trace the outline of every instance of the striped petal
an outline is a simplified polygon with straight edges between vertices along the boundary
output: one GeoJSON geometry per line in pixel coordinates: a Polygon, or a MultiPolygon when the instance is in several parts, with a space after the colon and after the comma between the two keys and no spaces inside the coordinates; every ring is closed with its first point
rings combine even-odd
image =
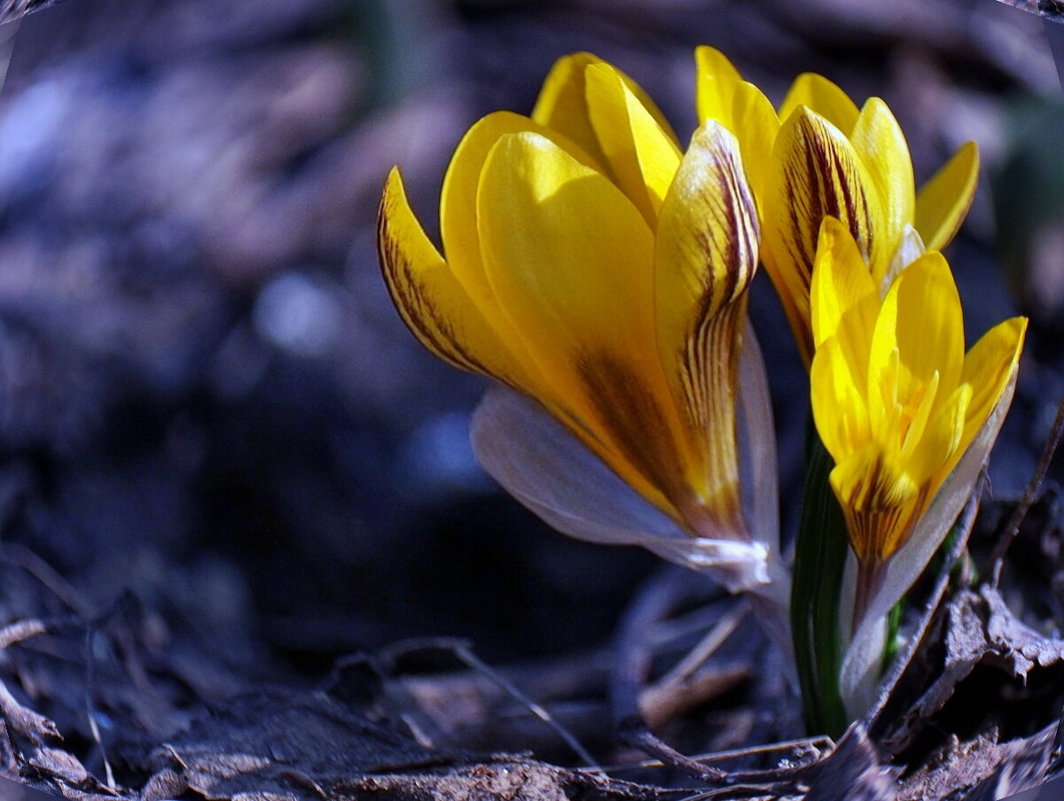
{"type": "Polygon", "coordinates": [[[439,357],[459,368],[489,375],[507,383],[531,386],[533,382],[530,374],[515,357],[505,342],[482,316],[424,232],[410,208],[399,171],[394,167],[389,175],[383,194],[378,219],[378,245],[383,274],[391,295],[403,320],[425,346],[439,357]]]}
{"type": "Polygon", "coordinates": [[[813,351],[809,301],[811,276],[821,224],[825,217],[835,217],[846,225],[864,257],[872,251],[875,238],[874,199],[866,194],[867,174],[846,137],[827,120],[803,108],[795,112],[782,126],[773,151],[772,168],[766,181],[764,260],[786,310],[805,360],[809,363],[813,351]]]}
{"type": "Polygon", "coordinates": [[[655,297],[658,347],[674,396],[685,411],[690,440],[705,449],[705,456],[691,466],[699,468],[701,474],[687,476],[692,485],[705,488],[699,503],[714,510],[720,520],[738,519],[739,458],[736,449],[735,411],[746,292],[756,270],[758,230],[756,210],[744,177],[735,137],[720,124],[710,120],[697,130],[663,205],[655,248],[655,297]]]}
{"type": "Polygon", "coordinates": [[[779,120],[785,121],[800,108],[804,107],[829,121],[846,136],[850,135],[856,125],[859,115],[858,108],[842,89],[829,80],[818,74],[812,73],[804,73],[793,82],[779,110],[779,120]]]}
{"type": "Polygon", "coordinates": [[[757,87],[743,80],[739,72],[721,52],[712,47],[702,46],[695,50],[696,72],[696,104],[699,121],[716,120],[738,137],[743,162],[756,199],[760,204],[760,193],[779,126],[779,120],[771,103],[757,87]]]}
{"type": "Polygon", "coordinates": [[[967,142],[954,155],[921,189],[916,198],[914,223],[928,250],[942,250],[952,239],[968,211],[974,198],[979,172],[979,157],[977,145],[973,142],[967,142]]]}
{"type": "Polygon", "coordinates": [[[830,482],[846,516],[850,544],[860,564],[877,566],[894,554],[900,534],[908,532],[923,500],[923,489],[903,467],[876,443],[871,443],[848,454],[835,466],[830,475],[830,482]]]}
{"type": "Polygon", "coordinates": [[[717,122],[709,120],[696,131],[663,205],[658,230],[655,258],[657,315],[659,322],[659,341],[665,343],[670,355],[678,333],[688,331],[696,318],[715,315],[747,290],[757,267],[759,227],[753,200],[743,174],[737,141],[733,135],[717,122]]]}

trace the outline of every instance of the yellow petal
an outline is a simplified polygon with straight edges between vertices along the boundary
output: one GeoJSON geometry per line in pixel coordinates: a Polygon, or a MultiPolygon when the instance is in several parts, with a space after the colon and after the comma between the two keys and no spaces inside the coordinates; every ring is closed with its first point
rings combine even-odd
{"type": "Polygon", "coordinates": [[[720,51],[708,46],[701,46],[695,50],[696,70],[696,105],[700,123],[713,118],[721,123],[739,139],[743,163],[756,200],[760,203],[760,194],[775,138],[779,128],[779,120],[771,103],[757,87],[741,79],[740,73],[720,51]]]}
{"type": "Polygon", "coordinates": [[[994,408],[960,459],[944,469],[945,478],[931,496],[924,498],[914,514],[907,539],[883,566],[880,586],[868,603],[866,613],[843,659],[841,685],[848,709],[854,709],[852,702],[861,694],[868,695],[860,687],[860,677],[867,676],[873,683],[879,675],[883,630],[876,631],[875,621],[883,619],[925,571],[930,560],[939,549],[965,505],[971,500],[973,490],[1006,414],[1015,385],[1014,370],[994,408]]]}
{"type": "Polygon", "coordinates": [[[930,252],[919,258],[903,271],[887,295],[896,297],[899,316],[893,323],[903,371],[903,379],[907,377],[918,383],[927,383],[935,371],[939,373],[942,386],[948,390],[957,384],[960,379],[964,358],[964,331],[960,299],[950,268],[940,253],[930,252]]]}
{"type": "Polygon", "coordinates": [[[448,266],[428,238],[410,208],[398,169],[393,168],[388,177],[382,197],[378,220],[378,241],[381,265],[386,283],[400,315],[419,340],[437,356],[460,368],[490,375],[510,384],[531,384],[530,377],[513,356],[505,343],[488,324],[451,273],[448,266]]]}
{"type": "Polygon", "coordinates": [[[963,365],[964,339],[960,300],[948,265],[939,253],[927,253],[904,270],[885,296],[873,336],[869,362],[869,397],[871,424],[882,442],[900,441],[906,432],[909,420],[933,379],[949,394],[959,381],[963,365]]]}
{"type": "Polygon", "coordinates": [[[627,85],[620,74],[607,64],[590,64],[585,70],[588,112],[608,168],[616,183],[640,210],[651,228],[656,227],[658,211],[678,167],[682,155],[670,132],[663,128],[627,85]]]}
{"type": "MultiPolygon", "coordinates": [[[[822,224],[816,254],[811,286],[812,324],[814,343],[818,348],[829,337],[835,336],[845,315],[867,297],[876,295],[877,290],[866,265],[847,227],[834,217],[827,217],[822,224]]],[[[849,337],[862,339],[866,344],[871,337],[849,337]]]]}
{"type": "Polygon", "coordinates": [[[703,122],[709,119],[717,120],[734,132],[739,133],[733,115],[733,100],[736,89],[742,81],[741,75],[728,58],[717,49],[707,46],[700,46],[695,50],[696,73],[696,105],[699,121],[703,122]]]}
{"type": "Polygon", "coordinates": [[[542,125],[562,133],[586,151],[601,160],[602,154],[588,114],[585,92],[584,71],[589,64],[604,63],[592,53],[578,52],[558,59],[546,78],[531,115],[532,119],[542,125]]]}
{"type": "Polygon", "coordinates": [[[753,84],[742,82],[736,87],[733,98],[733,113],[734,127],[730,128],[739,139],[743,163],[755,197],[759,203],[768,172],[774,143],[780,128],[780,122],[768,98],[753,84]]]}
{"type": "Polygon", "coordinates": [[[518,329],[535,333],[536,338],[570,338],[558,344],[559,358],[565,360],[590,342],[622,337],[617,349],[649,341],[640,338],[652,330],[651,304],[646,301],[652,296],[653,235],[630,201],[606,178],[583,165],[550,140],[538,134],[522,133],[500,137],[483,168],[477,202],[478,226],[490,282],[504,308],[514,316],[518,329]]]}
{"type": "Polygon", "coordinates": [[[912,467],[912,461],[919,461],[919,451],[937,438],[938,443],[931,450],[936,453],[939,464],[951,453],[958,443],[963,426],[964,411],[967,407],[969,392],[955,390],[953,396],[947,396],[947,388],[940,389],[940,375],[936,370],[928,382],[911,402],[899,420],[903,429],[888,445],[918,483],[925,483],[935,468],[923,471],[917,467],[912,467]],[[944,403],[942,397],[948,397],[944,403]]]}
{"type": "Polygon", "coordinates": [[[603,155],[589,115],[585,78],[585,69],[591,65],[605,65],[619,77],[658,124],[672,139],[676,139],[674,132],[664,116],[653,101],[631,78],[594,55],[586,52],[580,52],[563,57],[555,63],[545,81],[531,115],[532,119],[542,125],[559,132],[598,159],[603,155]]]}
{"type": "Polygon", "coordinates": [[[779,119],[785,122],[799,107],[804,106],[828,120],[846,136],[850,135],[859,117],[858,108],[848,96],[834,83],[818,74],[812,73],[804,73],[795,80],[788,92],[780,108],[779,119]]]}
{"type": "Polygon", "coordinates": [[[811,275],[821,224],[825,217],[834,217],[842,221],[850,231],[864,257],[872,251],[875,238],[873,211],[874,198],[867,196],[865,188],[870,180],[846,137],[828,121],[802,107],[783,123],[774,147],[770,171],[767,177],[763,237],[763,258],[783,303],[806,362],[810,362],[813,350],[809,303],[811,275]]]}
{"type": "Polygon", "coordinates": [[[817,252],[811,296],[814,329],[818,349],[827,341],[834,340],[857,392],[864,394],[867,386],[869,351],[880,307],[880,300],[863,259],[845,226],[833,217],[824,220],[817,252]]]}
{"type": "Polygon", "coordinates": [[[843,351],[842,342],[836,337],[825,341],[817,350],[810,369],[811,406],[817,430],[825,447],[837,463],[870,440],[869,423],[863,391],[866,375],[854,373],[850,362],[843,351]]]}
{"type": "Polygon", "coordinates": [[[986,333],[971,349],[965,357],[961,382],[972,386],[973,391],[966,418],[961,450],[966,449],[986,421],[1016,369],[1023,346],[1028,319],[1021,317],[1014,317],[999,324],[986,333]]]}
{"type": "Polygon", "coordinates": [[[939,407],[927,424],[907,461],[910,473],[918,483],[928,484],[927,503],[932,500],[946,472],[945,468],[956,463],[963,454],[965,419],[971,403],[972,387],[961,383],[939,407]],[[937,480],[932,480],[938,474],[937,480]]]}
{"type": "Polygon", "coordinates": [[[738,512],[738,458],[735,423],[739,358],[745,311],[745,293],[758,265],[758,230],[756,210],[742,171],[737,140],[722,125],[712,120],[703,124],[696,132],[663,205],[657,234],[655,258],[655,304],[657,311],[657,342],[674,395],[685,412],[691,441],[706,447],[705,456],[694,464],[699,474],[688,476],[688,482],[706,492],[699,500],[721,516],[738,512]]]}
{"type": "Polygon", "coordinates": [[[676,513],[664,496],[679,493],[682,484],[683,451],[677,451],[675,415],[668,406],[667,389],[653,342],[653,235],[634,206],[609,180],[583,165],[544,136],[530,133],[503,136],[493,149],[482,172],[477,208],[485,264],[491,285],[516,330],[523,333],[522,347],[553,383],[548,402],[565,409],[561,419],[606,461],[619,475],[660,508],[676,513]]]}
{"type": "Polygon", "coordinates": [[[914,224],[929,250],[942,250],[952,239],[968,211],[973,200],[978,180],[979,158],[977,145],[973,142],[967,142],[954,155],[921,189],[916,199],[914,224]]]}
{"type": "Polygon", "coordinates": [[[910,154],[901,128],[885,103],[878,98],[870,98],[861,112],[850,138],[856,152],[866,168],[876,192],[879,215],[878,245],[870,255],[870,264],[874,278],[878,283],[886,272],[897,246],[901,242],[904,226],[913,219],[915,199],[914,181],[910,154]]]}
{"type": "Polygon", "coordinates": [[[446,259],[456,279],[464,288],[484,316],[498,324],[498,305],[487,282],[481,257],[476,218],[476,193],[484,163],[490,150],[503,135],[532,130],[568,148],[574,158],[592,167],[597,165],[587,154],[553,132],[523,116],[508,112],[497,112],[488,115],[473,125],[460,142],[446,172],[441,193],[440,212],[440,227],[446,259]]]}
{"type": "Polygon", "coordinates": [[[925,253],[926,249],[920,236],[912,224],[906,223],[903,228],[893,254],[889,261],[885,273],[878,279],[879,293],[885,295],[902,270],[925,253]]]}

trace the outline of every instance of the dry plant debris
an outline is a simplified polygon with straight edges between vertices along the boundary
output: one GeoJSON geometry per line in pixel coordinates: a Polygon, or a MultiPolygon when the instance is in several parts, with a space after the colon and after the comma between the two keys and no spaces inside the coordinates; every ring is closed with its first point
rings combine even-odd
{"type": "MultiPolygon", "coordinates": [[[[21,35],[39,18],[104,9],[86,37],[114,55],[108,74],[91,72],[91,46],[69,59],[52,49],[53,33],[22,39],[23,53],[44,53],[57,117],[41,137],[78,128],[79,137],[58,138],[58,173],[79,178],[74,190],[40,187],[53,162],[3,175],[4,197],[22,198],[20,227],[4,232],[3,308],[18,310],[0,345],[4,364],[34,368],[35,384],[14,368],[0,375],[3,446],[16,455],[0,472],[4,545],[0,573],[0,774],[71,799],[525,798],[642,799],[702,798],[979,800],[1029,787],[1057,767],[1060,642],[1042,634],[1048,614],[1013,615],[1001,600],[1015,587],[955,586],[881,721],[832,743],[797,743],[769,751],[746,746],[796,737],[795,705],[756,637],[741,624],[697,666],[670,672],[716,621],[737,613],[685,585],[637,597],[615,650],[594,641],[562,658],[495,668],[604,762],[638,756],[614,744],[615,721],[640,709],[666,741],[695,754],[709,785],[657,764],[601,773],[547,764],[574,758],[549,727],[484,673],[455,662],[430,670],[380,669],[390,654],[367,653],[322,685],[243,669],[269,652],[243,648],[255,628],[240,612],[239,580],[207,560],[187,565],[155,542],[151,562],[140,545],[212,529],[186,499],[215,472],[240,478],[210,489],[230,502],[234,486],[258,504],[273,481],[277,509],[299,520],[300,543],[342,517],[343,504],[306,490],[329,483],[304,467],[325,462],[292,419],[332,420],[286,399],[305,389],[307,362],[290,341],[263,342],[250,313],[272,281],[296,277],[311,298],[339,304],[358,330],[315,356],[343,390],[398,431],[397,415],[431,411],[468,390],[437,390],[438,376],[393,343],[397,329],[366,293],[367,253],[346,254],[352,238],[367,237],[381,165],[400,158],[420,168],[422,201],[447,139],[481,106],[508,106],[530,79],[511,64],[541,61],[575,46],[611,50],[642,73],[711,28],[718,41],[734,41],[745,61],[780,76],[827,62],[853,63],[852,84],[900,97],[935,148],[955,137],[951,110],[993,130],[997,87],[1044,86],[1051,59],[1028,44],[1030,30],[975,5],[971,25],[955,25],[960,3],[769,2],[752,5],[687,1],[509,3],[469,0],[445,20],[446,86],[375,113],[352,131],[344,127],[369,101],[365,52],[337,35],[339,15],[327,0],[273,0],[269,3],[82,0],[26,19],[21,35]],[[227,167],[180,195],[155,193],[183,171],[180,156],[199,143],[234,154],[227,167]],[[134,555],[162,573],[161,587],[117,614],[98,614],[131,571],[134,555]],[[110,455],[118,420],[131,409],[149,420],[145,452],[110,455]],[[199,630],[226,633],[205,645],[174,624],[174,608],[200,610],[199,630]],[[231,418],[243,426],[223,440],[230,462],[196,450],[231,418]],[[375,349],[383,352],[390,390],[368,385],[375,349]],[[187,96],[202,98],[176,130],[168,127],[187,96]],[[247,474],[247,466],[271,461],[277,475],[247,474]],[[281,461],[296,440],[306,463],[281,461]],[[115,205],[114,174],[131,203],[115,205]],[[282,443],[275,453],[248,448],[266,441],[282,443]],[[271,104],[279,82],[291,104],[271,104]],[[97,239],[63,238],[87,230],[105,232],[97,239]],[[321,263],[322,277],[291,266],[321,263]],[[16,545],[29,541],[48,559],[16,545]]],[[[329,617],[304,606],[268,645],[350,642],[351,604],[329,617]]],[[[317,545],[308,571],[332,589],[353,586],[349,563],[317,545]]],[[[1023,409],[1035,421],[1054,394],[1050,364],[1023,409]]],[[[346,419],[320,437],[331,449],[339,431],[355,451],[372,439],[346,419]]],[[[378,477],[385,458],[371,451],[355,483],[378,477]]],[[[1041,537],[1060,547],[1059,531],[1020,534],[1017,549],[1041,537]]],[[[279,572],[265,571],[265,594],[284,597],[279,572]]],[[[391,542],[387,520],[372,530],[375,542],[391,542]]],[[[1,15],[44,4],[8,3],[1,15]]],[[[296,550],[279,538],[286,559],[296,550]]]]}
{"type": "MultiPolygon", "coordinates": [[[[482,743],[527,702],[558,707],[544,697],[561,689],[556,665],[497,671],[469,658],[468,645],[442,640],[415,642],[340,662],[327,683],[311,688],[247,686],[237,690],[223,682],[201,682],[201,687],[228,687],[214,698],[204,697],[166,671],[165,647],[151,656],[134,641],[144,633],[144,613],[125,601],[92,622],[75,617],[26,619],[0,630],[0,774],[71,799],[116,798],[143,801],[182,798],[297,801],[332,798],[431,799],[712,799],[981,801],[1042,784],[1060,758],[1058,722],[1048,703],[1060,704],[1059,676],[1064,674],[1064,641],[1043,635],[1012,613],[997,588],[984,584],[958,588],[945,601],[879,718],[857,724],[836,744],[799,741],[773,750],[745,748],[684,761],[656,739],[629,738],[670,762],[601,770],[557,767],[523,754],[472,750],[448,740],[449,732],[438,726],[430,743],[417,723],[433,712],[438,722],[464,706],[467,727],[479,729],[482,743]],[[93,755],[84,726],[64,729],[36,709],[28,693],[49,707],[55,701],[40,692],[65,649],[64,662],[80,662],[92,720],[106,721],[109,731],[93,755]],[[127,649],[116,667],[103,661],[88,672],[83,645],[89,629],[114,653],[121,642],[127,649]],[[997,699],[973,711],[971,681],[979,694],[997,699]],[[531,699],[511,694],[511,684],[534,688],[531,699]],[[150,685],[129,691],[135,673],[147,678],[150,685]],[[1027,719],[1033,697],[1042,715],[1027,719]],[[425,671],[433,655],[444,668],[425,671]]],[[[657,607],[650,661],[660,662],[662,633],[678,621],[668,613],[691,587],[658,579],[636,608],[657,607]]],[[[744,658],[752,676],[766,649],[727,641],[716,644],[725,654],[710,654],[700,669],[729,671],[744,658]]],[[[568,692],[604,692],[607,678],[598,657],[567,674],[568,692]]],[[[661,722],[665,731],[692,726],[674,719],[661,722]]],[[[724,615],[734,640],[749,637],[724,615]]],[[[209,674],[211,658],[201,655],[200,676],[209,674]]],[[[551,729],[541,724],[539,743],[550,737],[551,729]]],[[[41,605],[50,593],[38,582],[41,605]]],[[[597,713],[609,720],[608,706],[597,713]]]]}

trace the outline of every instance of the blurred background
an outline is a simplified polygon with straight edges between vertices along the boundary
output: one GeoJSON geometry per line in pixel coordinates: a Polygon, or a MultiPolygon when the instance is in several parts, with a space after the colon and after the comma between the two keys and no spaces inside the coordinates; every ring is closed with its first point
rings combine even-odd
{"type": "MultiPolygon", "coordinates": [[[[475,119],[496,108],[528,112],[553,60],[573,50],[591,50],[628,72],[659,102],[682,136],[694,128],[693,47],[717,45],[776,102],[801,71],[824,72],[857,99],[885,97],[906,130],[921,182],[968,138],[981,144],[985,175],[968,223],[950,252],[968,314],[970,340],[1018,308],[1035,318],[1014,412],[994,457],[994,491],[1004,497],[1022,487],[1044,439],[1064,383],[1064,177],[1064,105],[1040,20],[991,0],[754,0],[136,0],[71,0],[24,19],[0,102],[0,538],[4,568],[30,573],[54,591],[56,607],[98,612],[127,589],[155,614],[164,636],[196,644],[243,675],[320,677],[341,654],[417,635],[462,635],[494,663],[549,656],[610,639],[627,600],[658,563],[641,552],[585,546],[549,531],[499,491],[476,467],[467,440],[468,417],[485,384],[436,362],[404,328],[390,304],[376,262],[373,222],[386,170],[399,163],[420,217],[434,234],[439,185],[454,145],[475,119]]],[[[754,320],[770,362],[780,433],[785,523],[793,523],[805,382],[767,279],[755,289],[754,320]]],[[[22,580],[0,585],[4,620],[42,613],[22,580]]]]}

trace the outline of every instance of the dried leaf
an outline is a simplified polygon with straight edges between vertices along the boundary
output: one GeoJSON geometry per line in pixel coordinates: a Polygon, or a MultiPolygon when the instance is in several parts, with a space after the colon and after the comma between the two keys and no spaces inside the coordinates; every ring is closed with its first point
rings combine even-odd
{"type": "Polygon", "coordinates": [[[995,756],[999,757],[998,766],[992,775],[984,779],[962,801],[991,801],[1008,798],[1025,791],[1041,788],[1036,797],[1045,799],[1061,797],[1064,792],[1064,779],[1053,782],[1055,789],[1045,785],[1045,775],[1050,764],[1057,726],[1053,724],[1035,735],[997,746],[995,756]]]}
{"type": "Polygon", "coordinates": [[[198,721],[186,732],[153,754],[157,771],[150,781],[158,791],[175,785],[175,776],[192,790],[208,798],[231,798],[260,794],[289,798],[318,798],[320,789],[365,773],[445,761],[449,755],[423,749],[397,727],[368,720],[321,693],[301,694],[294,691],[265,691],[236,698],[223,713],[198,721]]]}
{"type": "Polygon", "coordinates": [[[893,801],[897,789],[890,769],[883,765],[862,724],[854,724],[843,737],[836,748],[819,766],[817,775],[803,801],[893,801]]]}
{"type": "Polygon", "coordinates": [[[68,784],[78,786],[95,783],[95,781],[77,758],[67,751],[47,747],[35,749],[27,760],[33,767],[49,776],[59,779],[68,784]]]}
{"type": "Polygon", "coordinates": [[[977,591],[961,590],[947,605],[943,621],[945,656],[936,678],[909,710],[894,723],[891,732],[880,740],[892,753],[897,753],[913,740],[932,716],[943,708],[961,682],[980,664],[993,665],[1013,677],[1026,680],[1030,671],[1037,667],[1044,668],[1064,662],[1064,641],[1043,636],[1016,618],[995,588],[984,586],[977,591]]]}
{"type": "Polygon", "coordinates": [[[1064,782],[1060,778],[1045,784],[1045,775],[1050,765],[1057,727],[1055,723],[1032,736],[1003,743],[995,743],[993,732],[964,743],[955,740],[927,766],[904,781],[898,795],[898,801],[936,801],[947,798],[959,801],[994,801],[1008,798],[1017,801],[1034,801],[1035,797],[1044,799],[1060,797],[1064,782]],[[1030,791],[1031,795],[1014,795],[1030,791]]]}

